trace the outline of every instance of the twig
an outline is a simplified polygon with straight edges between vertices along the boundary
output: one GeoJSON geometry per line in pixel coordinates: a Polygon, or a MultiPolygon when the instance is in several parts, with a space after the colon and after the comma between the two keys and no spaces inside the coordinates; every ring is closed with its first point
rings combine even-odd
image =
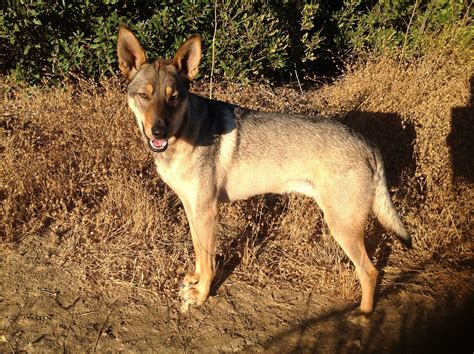
{"type": "Polygon", "coordinates": [[[68,310],[75,307],[75,306],[80,299],[82,297],[78,296],[70,305],[66,305],[62,304],[58,297],[55,297],[55,300],[58,306],[63,309],[66,310],[68,310]]]}
{"type": "Polygon", "coordinates": [[[58,290],[54,291],[50,291],[49,289],[45,288],[38,288],[39,291],[46,293],[51,296],[56,297],[61,293],[58,290]]]}
{"type": "Polygon", "coordinates": [[[217,0],[215,0],[214,13],[214,29],[212,43],[212,62],[211,66],[210,85],[210,91],[209,95],[210,99],[212,99],[213,81],[213,77],[215,61],[215,42],[217,27],[217,0]]]}
{"type": "Polygon", "coordinates": [[[297,71],[295,68],[295,73],[298,83],[301,94],[303,94],[302,86],[301,85],[298,75],[297,71]]]}
{"type": "MultiPolygon", "coordinates": [[[[116,307],[114,306],[109,312],[107,316],[98,333],[98,334],[93,350],[93,352],[96,352],[96,349],[101,336],[107,324],[110,317],[110,316],[115,309],[116,307]]],[[[111,305],[113,305],[117,299],[116,297],[112,302],[111,305]]]]}
{"type": "Polygon", "coordinates": [[[462,240],[462,237],[457,227],[452,214],[450,210],[450,208],[446,208],[448,214],[450,218],[457,235],[460,240],[462,240]]]}
{"type": "Polygon", "coordinates": [[[37,343],[41,341],[42,340],[48,336],[45,334],[43,334],[41,335],[34,340],[28,344],[28,346],[32,346],[32,345],[37,343]]]}
{"type": "Polygon", "coordinates": [[[260,87],[262,91],[269,95],[273,97],[277,96],[276,95],[271,88],[272,87],[265,87],[261,85],[260,87]]]}
{"type": "Polygon", "coordinates": [[[407,27],[405,35],[404,42],[402,49],[401,57],[401,61],[403,61],[404,57],[405,49],[406,47],[408,34],[417,8],[419,3],[419,0],[416,0],[410,19],[410,20],[407,27]]]}
{"type": "Polygon", "coordinates": [[[63,353],[66,353],[67,351],[66,341],[67,341],[70,331],[71,327],[74,323],[76,315],[76,309],[74,305],[72,313],[71,320],[67,328],[66,334],[65,334],[63,342],[63,353]]]}
{"type": "Polygon", "coordinates": [[[13,348],[7,339],[5,335],[2,335],[1,340],[2,338],[2,341],[6,342],[10,349],[12,353],[16,353],[15,352],[13,348]]]}

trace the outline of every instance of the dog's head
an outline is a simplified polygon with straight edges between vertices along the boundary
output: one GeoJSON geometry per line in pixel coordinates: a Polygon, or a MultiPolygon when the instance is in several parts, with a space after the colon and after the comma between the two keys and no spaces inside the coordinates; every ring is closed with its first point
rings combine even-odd
{"type": "Polygon", "coordinates": [[[145,137],[149,148],[155,152],[162,152],[166,150],[169,143],[169,139],[177,134],[185,116],[189,102],[188,89],[189,84],[197,74],[201,58],[201,38],[198,34],[191,37],[183,43],[176,53],[173,59],[169,60],[159,59],[153,62],[147,62],[145,53],[136,36],[125,27],[121,27],[119,31],[117,49],[120,71],[129,80],[128,93],[128,103],[135,115],[138,125],[145,137]]]}

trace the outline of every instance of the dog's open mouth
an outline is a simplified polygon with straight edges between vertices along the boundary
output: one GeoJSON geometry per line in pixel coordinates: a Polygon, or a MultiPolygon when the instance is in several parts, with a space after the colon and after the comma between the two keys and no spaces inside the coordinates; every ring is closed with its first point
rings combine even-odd
{"type": "Polygon", "coordinates": [[[148,139],[148,141],[150,149],[154,152],[161,152],[165,151],[168,145],[168,143],[167,139],[158,139],[150,138],[152,139],[148,139]]]}

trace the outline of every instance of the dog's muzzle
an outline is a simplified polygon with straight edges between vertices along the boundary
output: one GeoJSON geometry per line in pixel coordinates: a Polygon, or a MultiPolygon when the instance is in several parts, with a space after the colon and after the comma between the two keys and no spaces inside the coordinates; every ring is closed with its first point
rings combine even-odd
{"type": "Polygon", "coordinates": [[[152,138],[149,138],[145,132],[145,127],[144,129],[143,121],[141,125],[142,132],[147,141],[147,144],[151,151],[158,153],[163,152],[167,149],[168,145],[168,141],[165,137],[168,132],[168,128],[162,128],[160,129],[155,126],[152,129],[152,138]]]}

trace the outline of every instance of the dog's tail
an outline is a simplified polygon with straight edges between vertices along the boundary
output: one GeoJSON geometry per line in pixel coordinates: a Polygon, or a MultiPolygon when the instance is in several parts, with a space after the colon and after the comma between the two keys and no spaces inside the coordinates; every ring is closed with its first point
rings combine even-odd
{"type": "Polygon", "coordinates": [[[372,209],[375,215],[382,225],[396,234],[398,239],[408,248],[412,248],[412,237],[409,235],[391,201],[386,182],[383,160],[380,152],[377,148],[376,153],[376,170],[375,174],[376,186],[372,209]]]}

